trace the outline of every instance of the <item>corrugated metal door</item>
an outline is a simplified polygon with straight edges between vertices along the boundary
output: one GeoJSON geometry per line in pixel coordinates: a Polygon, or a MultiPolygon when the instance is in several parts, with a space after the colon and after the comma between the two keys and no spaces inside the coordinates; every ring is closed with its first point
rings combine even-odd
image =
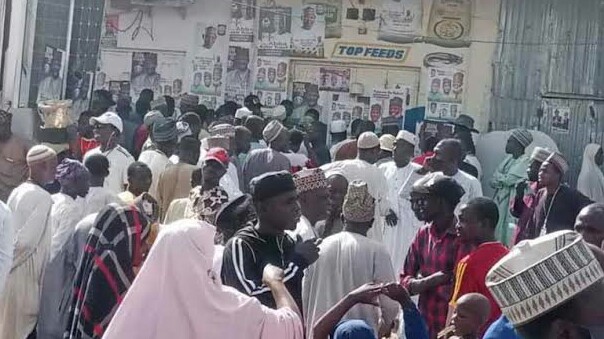
{"type": "Polygon", "coordinates": [[[493,79],[490,119],[491,127],[497,130],[505,130],[521,126],[542,130],[554,139],[571,164],[571,171],[568,182],[574,184],[580,170],[584,146],[591,141],[602,144],[604,137],[604,79],[604,4],[603,0],[530,0],[502,0],[501,6],[499,47],[493,63],[493,79]],[[561,133],[552,129],[552,111],[541,108],[558,106],[570,108],[569,133],[561,133]]]}

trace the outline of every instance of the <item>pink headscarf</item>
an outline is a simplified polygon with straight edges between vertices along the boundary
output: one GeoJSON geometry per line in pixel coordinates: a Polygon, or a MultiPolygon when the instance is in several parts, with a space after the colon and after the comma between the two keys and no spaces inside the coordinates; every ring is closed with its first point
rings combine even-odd
{"type": "Polygon", "coordinates": [[[133,283],[105,333],[104,338],[152,339],[157,338],[264,338],[303,339],[302,323],[297,314],[288,308],[273,310],[261,305],[259,301],[222,284],[220,278],[212,270],[215,228],[209,224],[202,221],[185,219],[176,222],[163,229],[139,273],[133,283]]]}

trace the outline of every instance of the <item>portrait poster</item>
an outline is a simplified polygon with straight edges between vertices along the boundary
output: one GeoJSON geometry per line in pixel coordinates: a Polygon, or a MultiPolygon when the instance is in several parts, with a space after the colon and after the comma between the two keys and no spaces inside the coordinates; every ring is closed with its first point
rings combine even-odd
{"type": "Polygon", "coordinates": [[[321,5],[305,5],[301,8],[294,11],[292,22],[293,46],[293,57],[324,58],[325,23],[325,7],[321,5]]]}
{"type": "Polygon", "coordinates": [[[254,42],[254,33],[256,14],[256,0],[232,0],[231,9],[231,22],[229,26],[230,31],[229,32],[230,36],[229,38],[231,42],[254,42]]]}
{"type": "Polygon", "coordinates": [[[368,119],[377,125],[378,127],[381,123],[382,116],[386,116],[387,105],[390,99],[390,95],[388,90],[382,89],[374,89],[372,93],[370,98],[368,119]]]}
{"type": "Polygon", "coordinates": [[[157,93],[161,92],[160,83],[161,75],[157,72],[158,60],[158,54],[150,52],[132,52],[131,73],[131,78],[130,76],[132,97],[137,99],[143,89],[150,89],[157,93]]]}
{"type": "Polygon", "coordinates": [[[130,96],[131,90],[130,82],[128,81],[109,81],[108,89],[110,93],[111,92],[113,100],[116,102],[121,97],[123,97],[130,96]]]}
{"type": "Polygon", "coordinates": [[[559,106],[555,105],[551,107],[552,113],[552,129],[554,132],[566,134],[569,133],[570,123],[570,107],[566,106],[559,106]]]}
{"type": "Polygon", "coordinates": [[[245,97],[253,91],[252,85],[253,77],[252,79],[251,61],[253,58],[251,54],[253,50],[248,46],[236,46],[232,45],[228,47],[227,71],[225,83],[225,100],[237,102],[238,104],[242,105],[245,97]]]}
{"type": "Polygon", "coordinates": [[[95,75],[93,90],[103,89],[108,90],[110,81],[124,81],[131,82],[131,76],[132,66],[131,62],[132,58],[131,52],[113,51],[105,51],[101,50],[99,63],[98,66],[98,70],[95,75]]]}
{"type": "Polygon", "coordinates": [[[181,53],[174,53],[166,52],[158,54],[158,65],[157,72],[161,74],[159,88],[161,95],[166,95],[174,97],[177,97],[183,93],[183,79],[185,72],[185,55],[181,53]]]}
{"type": "Polygon", "coordinates": [[[341,101],[332,101],[330,105],[329,116],[328,122],[330,123],[333,121],[343,120],[346,124],[346,126],[349,126],[352,120],[362,117],[362,112],[355,111],[355,117],[352,116],[353,110],[353,103],[346,101],[341,101]]]}
{"type": "Polygon", "coordinates": [[[351,72],[350,68],[326,67],[320,67],[320,91],[341,92],[349,93],[350,77],[351,72]]]}
{"type": "Polygon", "coordinates": [[[217,96],[209,95],[200,95],[200,99],[199,103],[209,109],[217,109],[218,107],[218,98],[217,96]]]}
{"type": "Polygon", "coordinates": [[[295,109],[303,105],[307,86],[311,84],[307,82],[294,82],[292,85],[292,100],[294,105],[294,109],[295,109]]]}
{"type": "MultiPolygon", "coordinates": [[[[89,72],[79,73],[79,72],[68,78],[68,84],[66,94],[66,98],[72,100],[71,113],[72,121],[76,122],[81,113],[89,108],[89,104],[92,91],[92,84],[93,72],[89,72]]],[[[125,95],[128,96],[129,92],[125,95]]]]}
{"type": "Polygon", "coordinates": [[[423,5],[421,0],[382,0],[382,3],[379,16],[378,40],[396,43],[410,43],[414,41],[415,37],[421,35],[422,29],[423,5]]]}
{"type": "Polygon", "coordinates": [[[119,31],[119,14],[106,14],[104,18],[104,24],[101,35],[101,48],[117,48],[117,38],[119,31]]]}
{"type": "Polygon", "coordinates": [[[257,35],[258,43],[257,41],[258,56],[266,56],[283,57],[290,56],[292,52],[292,9],[289,7],[259,7],[259,13],[257,35]]]}
{"type": "Polygon", "coordinates": [[[254,88],[257,90],[266,90],[283,92],[287,90],[289,68],[288,59],[282,58],[278,58],[258,57],[256,63],[256,70],[255,84],[254,88]]]}
{"type": "Polygon", "coordinates": [[[427,109],[426,116],[431,118],[454,119],[461,113],[463,100],[463,96],[465,89],[465,71],[453,68],[430,68],[428,71],[427,109]]]}
{"type": "Polygon", "coordinates": [[[388,101],[386,105],[387,110],[385,115],[396,118],[404,118],[407,107],[406,101],[406,97],[410,96],[410,87],[404,87],[399,89],[393,90],[388,90],[388,101]]]}
{"type": "Polygon", "coordinates": [[[51,46],[45,46],[45,50],[42,68],[38,75],[39,79],[38,78],[37,96],[36,103],[49,100],[60,100],[63,96],[63,77],[65,66],[65,51],[51,46]]]}
{"type": "Polygon", "coordinates": [[[192,49],[188,54],[189,62],[189,68],[185,70],[188,75],[184,92],[200,95],[213,96],[221,97],[223,95],[225,71],[227,62],[224,58],[226,54],[226,50],[223,46],[228,46],[227,36],[219,34],[219,28],[224,24],[216,22],[211,23],[206,22],[196,24],[196,32],[192,49]]]}
{"type": "Polygon", "coordinates": [[[303,5],[316,5],[320,11],[325,13],[325,39],[342,38],[342,0],[305,0],[303,5]]]}
{"type": "Polygon", "coordinates": [[[280,92],[261,90],[257,90],[253,93],[259,98],[260,102],[263,106],[268,108],[272,108],[280,104],[283,99],[284,101],[287,97],[286,92],[280,92]]]}
{"type": "Polygon", "coordinates": [[[431,43],[445,47],[466,47],[470,45],[470,35],[472,16],[472,0],[438,0],[433,3],[430,14],[428,33],[426,42],[431,43]]]}

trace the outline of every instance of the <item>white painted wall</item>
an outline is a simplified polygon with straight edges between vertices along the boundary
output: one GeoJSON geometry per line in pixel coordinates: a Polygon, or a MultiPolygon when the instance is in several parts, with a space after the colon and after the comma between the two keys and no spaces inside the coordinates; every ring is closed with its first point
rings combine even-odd
{"type": "MultiPolygon", "coordinates": [[[[472,27],[471,33],[473,42],[469,48],[451,49],[428,44],[408,44],[410,51],[404,66],[422,68],[418,105],[424,105],[426,91],[427,71],[423,66],[423,60],[426,54],[443,51],[464,56],[467,75],[464,102],[464,113],[475,117],[478,129],[486,130],[487,125],[492,77],[492,59],[497,46],[494,42],[497,40],[500,0],[474,0],[472,27]]],[[[187,52],[192,42],[195,24],[199,22],[221,22],[228,23],[230,19],[230,0],[198,0],[195,5],[187,7],[185,11],[179,9],[154,7],[145,10],[143,26],[153,31],[154,41],[145,32],[140,32],[136,40],[132,40],[132,29],[120,34],[118,38],[118,50],[130,51],[137,50],[150,50],[187,52]]],[[[343,35],[341,39],[325,39],[325,54],[328,62],[333,51],[336,41],[355,41],[378,44],[386,44],[377,40],[375,31],[363,36],[357,34],[357,26],[343,20],[343,35]]],[[[135,19],[137,13],[127,8],[110,8],[110,0],[107,0],[107,13],[120,13],[120,28],[123,29],[135,19]]],[[[432,0],[424,0],[424,30],[427,28],[432,0]]],[[[299,4],[303,0],[279,0],[278,3],[286,6],[299,4]]],[[[358,0],[343,1],[343,14],[352,3],[358,6],[358,0]]],[[[365,0],[369,4],[376,4],[372,7],[379,8],[379,0],[365,0]]],[[[382,79],[365,79],[370,83],[379,83],[382,79]]],[[[262,4],[262,0],[257,1],[262,4]]]]}

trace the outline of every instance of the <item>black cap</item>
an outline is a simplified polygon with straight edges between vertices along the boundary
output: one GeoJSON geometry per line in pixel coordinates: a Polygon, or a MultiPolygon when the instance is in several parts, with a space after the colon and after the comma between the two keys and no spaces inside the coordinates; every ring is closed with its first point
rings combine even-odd
{"type": "Polygon", "coordinates": [[[261,201],[292,191],[296,191],[296,186],[292,176],[288,171],[281,171],[279,172],[270,172],[254,178],[250,183],[250,191],[255,201],[261,201]]]}

